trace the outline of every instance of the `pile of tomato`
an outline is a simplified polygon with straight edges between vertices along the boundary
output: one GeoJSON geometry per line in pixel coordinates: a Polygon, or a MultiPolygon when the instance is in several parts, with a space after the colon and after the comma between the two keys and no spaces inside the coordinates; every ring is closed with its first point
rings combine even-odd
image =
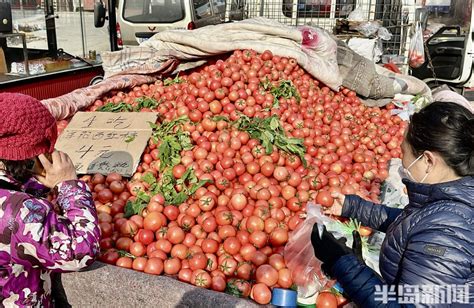
{"type": "MultiPolygon", "coordinates": [[[[388,162],[392,158],[401,156],[400,146],[406,124],[390,113],[391,105],[384,108],[368,107],[361,103],[355,92],[345,89],[335,92],[315,80],[300,67],[295,60],[274,55],[269,51],[259,54],[251,50],[244,50],[179,76],[180,82],[166,85],[161,81],[136,87],[128,91],[115,92],[95,102],[88,110],[93,111],[107,103],[119,103],[136,104],[136,99],[145,96],[161,102],[155,109],[142,108],[142,112],[159,112],[159,123],[185,115],[190,119],[183,127],[189,133],[194,147],[181,153],[181,160],[173,169],[173,176],[178,180],[188,168],[193,168],[198,179],[208,179],[209,183],[199,189],[181,205],[169,205],[161,194],[154,195],[142,213],[124,218],[124,208],[127,202],[135,199],[139,191],[148,191],[149,185],[141,179],[147,172],[160,179],[159,145],[150,140],[137,171],[131,179],[125,179],[118,174],[83,176],[93,192],[102,232],[102,261],[122,267],[157,275],[167,275],[197,286],[251,298],[262,305],[271,302],[271,288],[291,288],[297,280],[286,266],[282,251],[293,230],[302,222],[306,204],[311,200],[329,208],[334,201],[330,193],[357,194],[369,200],[378,201],[381,183],[388,175],[388,162]],[[223,120],[216,120],[216,116],[225,116],[232,120],[238,119],[240,114],[261,118],[278,115],[287,136],[304,139],[306,168],[300,157],[275,148],[272,153],[266,153],[258,140],[252,139],[247,132],[239,131],[223,120]],[[299,94],[292,97],[277,97],[263,87],[264,83],[276,85],[282,80],[291,81],[299,94]]],[[[67,122],[60,122],[58,127],[63,130],[67,122]]]]}

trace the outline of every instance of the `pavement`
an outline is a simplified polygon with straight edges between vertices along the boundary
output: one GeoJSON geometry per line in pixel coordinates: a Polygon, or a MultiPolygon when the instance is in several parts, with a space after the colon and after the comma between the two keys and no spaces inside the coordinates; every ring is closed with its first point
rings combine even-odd
{"type": "MultiPolygon", "coordinates": [[[[83,57],[88,55],[89,50],[96,50],[97,52],[110,50],[107,24],[101,28],[94,28],[94,12],[63,12],[58,12],[55,20],[57,41],[58,48],[61,48],[70,54],[83,57]],[[81,31],[81,19],[83,27],[81,31]],[[83,31],[84,36],[80,35],[83,31]]],[[[28,48],[39,49],[47,49],[47,42],[44,12],[43,10],[12,10],[13,24],[23,30],[28,30],[27,34],[27,44],[28,48]]],[[[9,43],[9,46],[21,47],[20,41],[9,43]]]]}

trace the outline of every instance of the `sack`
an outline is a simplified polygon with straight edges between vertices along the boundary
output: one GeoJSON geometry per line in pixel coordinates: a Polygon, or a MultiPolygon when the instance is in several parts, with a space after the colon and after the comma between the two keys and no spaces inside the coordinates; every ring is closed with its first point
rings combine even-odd
{"type": "Polygon", "coordinates": [[[408,56],[409,58],[409,66],[412,68],[418,68],[424,64],[425,62],[425,56],[424,47],[423,32],[420,24],[416,25],[416,30],[414,34],[411,39],[408,56]]]}

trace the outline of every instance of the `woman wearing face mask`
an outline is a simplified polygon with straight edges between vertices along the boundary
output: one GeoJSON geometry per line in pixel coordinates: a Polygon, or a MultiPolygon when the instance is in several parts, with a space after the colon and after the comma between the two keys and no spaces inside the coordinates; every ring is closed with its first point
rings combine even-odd
{"type": "Polygon", "coordinates": [[[402,147],[403,156],[401,173],[408,192],[409,204],[402,210],[366,201],[355,195],[337,195],[334,206],[327,210],[329,214],[350,218],[357,218],[362,224],[386,233],[380,255],[380,265],[381,277],[357,258],[355,254],[325,230],[320,237],[315,224],[312,236],[312,241],[316,257],[323,262],[323,268],[341,284],[346,294],[360,307],[391,307],[408,306],[409,300],[404,302],[403,297],[414,300],[418,307],[428,301],[439,304],[462,303],[473,308],[474,299],[474,115],[464,107],[453,103],[434,102],[412,116],[402,147]]]}

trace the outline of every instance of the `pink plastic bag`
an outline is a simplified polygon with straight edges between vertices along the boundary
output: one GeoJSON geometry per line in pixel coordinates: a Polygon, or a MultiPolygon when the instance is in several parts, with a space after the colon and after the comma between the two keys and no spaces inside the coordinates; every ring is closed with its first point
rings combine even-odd
{"type": "Polygon", "coordinates": [[[423,32],[421,26],[418,24],[415,32],[411,39],[408,56],[409,58],[409,66],[412,68],[417,68],[421,66],[425,63],[425,54],[424,49],[423,32]]]}

